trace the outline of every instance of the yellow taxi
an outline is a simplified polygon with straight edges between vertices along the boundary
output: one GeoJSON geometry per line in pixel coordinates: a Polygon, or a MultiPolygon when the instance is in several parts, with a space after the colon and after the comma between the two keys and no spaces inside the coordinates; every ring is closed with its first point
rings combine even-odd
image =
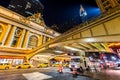
{"type": "Polygon", "coordinates": [[[57,67],[61,65],[59,63],[55,63],[51,65],[53,66],[51,67],[57,67]]]}
{"type": "Polygon", "coordinates": [[[48,67],[48,63],[40,63],[37,67],[37,68],[48,67]]]}
{"type": "Polygon", "coordinates": [[[69,63],[66,63],[62,65],[65,67],[69,67],[69,63]]]}
{"type": "Polygon", "coordinates": [[[21,64],[15,67],[18,69],[28,69],[32,67],[33,66],[28,63],[23,63],[25,64],[21,64]]]}
{"type": "Polygon", "coordinates": [[[0,69],[6,69],[6,70],[12,67],[10,63],[0,63],[0,69]]]}

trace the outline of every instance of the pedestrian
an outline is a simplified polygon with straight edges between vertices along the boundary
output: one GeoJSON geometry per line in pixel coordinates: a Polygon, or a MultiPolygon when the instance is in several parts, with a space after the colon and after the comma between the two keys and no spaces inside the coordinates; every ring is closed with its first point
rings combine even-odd
{"type": "Polygon", "coordinates": [[[96,66],[94,64],[94,69],[96,73],[97,71],[96,66]]]}
{"type": "Polygon", "coordinates": [[[77,78],[78,74],[77,69],[73,66],[72,70],[74,70],[72,72],[73,78],[77,78]]]}
{"type": "Polygon", "coordinates": [[[80,68],[80,72],[83,73],[84,73],[84,71],[81,65],[80,68]]]}
{"type": "Polygon", "coordinates": [[[90,67],[88,66],[87,65],[86,71],[90,71],[90,67]]]}
{"type": "Polygon", "coordinates": [[[58,67],[58,71],[59,73],[63,73],[63,69],[62,65],[59,65],[58,67]]]}

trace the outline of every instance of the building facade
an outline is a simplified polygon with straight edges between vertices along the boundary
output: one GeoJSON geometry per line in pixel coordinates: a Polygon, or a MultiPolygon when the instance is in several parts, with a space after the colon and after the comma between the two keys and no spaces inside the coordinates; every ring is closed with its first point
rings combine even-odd
{"type": "Polygon", "coordinates": [[[14,64],[18,64],[23,63],[26,57],[25,57],[32,49],[36,48],[41,45],[60,35],[59,33],[47,27],[41,19],[40,13],[34,14],[33,17],[27,18],[29,17],[24,17],[12,11],[1,6],[0,7],[0,62],[8,62],[14,64]]]}
{"type": "Polygon", "coordinates": [[[96,2],[102,13],[111,9],[119,5],[120,5],[120,0],[96,0],[96,2]]]}

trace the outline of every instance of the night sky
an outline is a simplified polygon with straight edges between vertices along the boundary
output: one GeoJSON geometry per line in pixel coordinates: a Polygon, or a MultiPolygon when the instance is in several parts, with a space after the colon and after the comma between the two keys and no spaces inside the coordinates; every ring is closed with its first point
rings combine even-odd
{"type": "MultiPolygon", "coordinates": [[[[100,14],[100,12],[95,1],[96,0],[40,0],[40,1],[44,6],[43,13],[43,17],[45,22],[48,27],[53,26],[51,25],[56,24],[58,27],[57,31],[62,33],[71,28],[81,23],[81,19],[79,15],[80,4],[82,4],[88,15],[87,14],[87,19],[89,19],[100,14]]],[[[10,1],[11,0],[0,0],[0,5],[7,7],[10,1]]]]}
{"type": "Polygon", "coordinates": [[[82,4],[84,8],[87,12],[88,16],[87,15],[87,19],[89,19],[100,14],[99,8],[98,7],[95,1],[96,0],[41,0],[41,2],[42,2],[44,6],[43,15],[45,21],[48,26],[50,26],[54,24],[58,24],[57,25],[59,29],[58,31],[60,32],[64,32],[69,29],[81,23],[81,18],[79,14],[80,4],[82,4]]]}

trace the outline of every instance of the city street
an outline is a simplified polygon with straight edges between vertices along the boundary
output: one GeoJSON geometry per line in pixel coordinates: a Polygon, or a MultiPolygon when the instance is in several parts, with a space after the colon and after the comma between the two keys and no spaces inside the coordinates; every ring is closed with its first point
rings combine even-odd
{"type": "Polygon", "coordinates": [[[0,70],[0,80],[120,80],[120,70],[106,70],[106,71],[97,72],[97,73],[84,73],[84,76],[81,76],[79,75],[77,78],[73,79],[72,74],[69,70],[68,68],[64,68],[63,73],[62,74],[60,74],[57,72],[57,68],[54,67],[48,67],[48,68],[30,68],[30,69],[10,69],[10,70],[0,70]],[[91,77],[87,77],[87,76],[91,76],[91,77]],[[91,76],[91,74],[93,75],[91,76]],[[93,77],[92,79],[91,77],[93,77]]]}
{"type": "Polygon", "coordinates": [[[0,80],[120,80],[120,0],[62,0],[6,0],[2,1],[2,0],[0,2],[0,80]]]}
{"type": "MultiPolygon", "coordinates": [[[[4,70],[0,70],[0,80],[73,80],[72,73],[68,70],[70,69],[64,69],[64,70],[63,74],[59,74],[57,71],[57,68],[54,68],[51,67],[47,68],[38,68],[24,69],[16,69],[4,70]]],[[[87,77],[83,76],[79,76],[74,80],[94,80],[94,79],[87,77]]]]}

